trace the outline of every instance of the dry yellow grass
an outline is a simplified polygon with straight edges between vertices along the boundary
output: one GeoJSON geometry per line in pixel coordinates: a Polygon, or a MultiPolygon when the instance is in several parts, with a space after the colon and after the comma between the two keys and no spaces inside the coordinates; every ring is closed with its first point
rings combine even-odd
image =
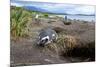
{"type": "Polygon", "coordinates": [[[94,50],[95,46],[94,41],[89,43],[85,42],[82,41],[82,38],[76,37],[78,36],[74,36],[68,35],[60,34],[59,37],[55,43],[52,43],[45,47],[44,52],[48,52],[53,54],[50,55],[54,55],[55,53],[56,57],[59,57],[61,54],[62,56],[66,54],[67,57],[69,55],[70,56],[74,55],[78,52],[80,56],[83,56],[83,52],[85,57],[86,56],[87,57],[92,54],[94,54],[94,50]],[[74,51],[75,49],[75,53],[74,51]],[[87,53],[88,52],[90,53],[87,53]]]}
{"type": "Polygon", "coordinates": [[[75,36],[67,35],[62,35],[58,38],[57,43],[58,44],[60,44],[64,46],[64,48],[72,48],[76,46],[77,44],[77,40],[75,36]]]}
{"type": "Polygon", "coordinates": [[[51,52],[49,51],[56,53],[57,55],[61,55],[62,54],[67,52],[65,51],[67,51],[74,48],[76,45],[77,47],[77,40],[74,36],[66,35],[60,35],[56,42],[54,43],[52,43],[44,48],[47,49],[44,51],[48,51],[51,52]]]}

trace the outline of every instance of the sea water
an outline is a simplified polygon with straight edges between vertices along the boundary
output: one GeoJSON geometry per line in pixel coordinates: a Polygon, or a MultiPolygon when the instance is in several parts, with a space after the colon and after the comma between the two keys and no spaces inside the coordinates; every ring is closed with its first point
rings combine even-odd
{"type": "Polygon", "coordinates": [[[87,16],[75,15],[67,15],[68,20],[69,19],[72,19],[73,21],[73,19],[86,21],[94,21],[95,23],[95,16],[87,16]]]}

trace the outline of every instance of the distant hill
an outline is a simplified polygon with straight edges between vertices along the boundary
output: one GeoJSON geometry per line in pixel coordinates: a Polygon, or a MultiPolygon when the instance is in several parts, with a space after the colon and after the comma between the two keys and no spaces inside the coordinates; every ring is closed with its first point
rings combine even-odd
{"type": "Polygon", "coordinates": [[[36,7],[32,6],[24,6],[22,7],[28,10],[34,11],[45,12],[49,12],[47,10],[36,7]]]}
{"type": "Polygon", "coordinates": [[[95,14],[74,14],[77,15],[79,15],[82,16],[80,15],[85,16],[95,16],[95,14]]]}
{"type": "MultiPolygon", "coordinates": [[[[30,6],[23,6],[24,9],[32,11],[40,12],[52,14],[59,15],[57,14],[62,15],[73,15],[86,16],[95,16],[95,14],[73,14],[63,13],[59,11],[57,12],[55,12],[43,9],[38,7],[30,6]]],[[[13,9],[13,6],[12,7],[13,9]]]]}
{"type": "Polygon", "coordinates": [[[40,8],[32,6],[26,6],[22,7],[28,10],[35,11],[36,11],[48,13],[52,14],[56,14],[67,15],[74,15],[87,16],[96,16],[93,14],[88,14],[90,15],[84,14],[73,14],[61,13],[59,10],[58,12],[54,12],[40,8]]]}

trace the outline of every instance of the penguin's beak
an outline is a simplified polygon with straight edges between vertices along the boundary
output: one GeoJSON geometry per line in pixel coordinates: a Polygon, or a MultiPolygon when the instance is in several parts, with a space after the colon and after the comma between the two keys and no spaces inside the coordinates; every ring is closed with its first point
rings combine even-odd
{"type": "Polygon", "coordinates": [[[40,47],[44,47],[44,44],[39,44],[40,47]]]}
{"type": "Polygon", "coordinates": [[[45,43],[45,41],[40,41],[36,44],[38,44],[38,46],[40,46],[44,47],[45,43]]]}

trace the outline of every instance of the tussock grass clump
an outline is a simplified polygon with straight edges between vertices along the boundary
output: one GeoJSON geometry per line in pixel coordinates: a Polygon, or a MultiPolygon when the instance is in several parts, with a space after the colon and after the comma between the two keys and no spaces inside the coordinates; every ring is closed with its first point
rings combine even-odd
{"type": "Polygon", "coordinates": [[[24,8],[17,7],[13,7],[12,9],[11,7],[11,14],[10,12],[11,18],[10,16],[11,28],[10,26],[11,30],[11,35],[15,37],[22,37],[27,35],[28,31],[29,27],[28,29],[29,25],[28,27],[30,21],[31,22],[32,21],[32,17],[31,13],[26,10],[22,9],[24,8]]]}
{"type": "Polygon", "coordinates": [[[95,59],[95,41],[92,41],[88,43],[84,41],[80,41],[83,39],[79,39],[81,38],[75,36],[67,35],[62,34],[62,36],[60,33],[59,37],[55,43],[51,43],[51,44],[45,47],[45,51],[49,52],[48,51],[50,52],[48,53],[52,52],[51,56],[52,55],[55,54],[57,58],[58,57],[60,56],[67,57],[69,56],[70,57],[79,57],[83,58],[83,60],[87,58],[90,60],[88,61],[94,61],[95,59]]]}
{"type": "Polygon", "coordinates": [[[77,41],[75,37],[74,36],[66,35],[63,35],[59,36],[59,37],[56,42],[51,44],[45,47],[50,51],[52,51],[58,55],[60,55],[64,53],[66,53],[66,51],[67,51],[74,48],[77,44],[77,41]]]}
{"type": "Polygon", "coordinates": [[[77,42],[76,43],[76,38],[73,36],[67,35],[63,35],[59,37],[57,41],[57,44],[63,45],[65,49],[67,46],[67,48],[71,48],[75,47],[77,42]]]}
{"type": "Polygon", "coordinates": [[[87,43],[83,43],[85,42],[80,40],[83,40],[78,37],[69,35],[59,35],[59,37],[56,42],[51,44],[47,46],[46,45],[46,50],[44,51],[49,51],[49,53],[52,52],[56,55],[59,56],[68,57],[66,56],[77,57],[81,57],[90,58],[90,61],[92,59],[93,61],[95,58],[94,59],[95,55],[95,42],[94,41],[87,43]]]}

